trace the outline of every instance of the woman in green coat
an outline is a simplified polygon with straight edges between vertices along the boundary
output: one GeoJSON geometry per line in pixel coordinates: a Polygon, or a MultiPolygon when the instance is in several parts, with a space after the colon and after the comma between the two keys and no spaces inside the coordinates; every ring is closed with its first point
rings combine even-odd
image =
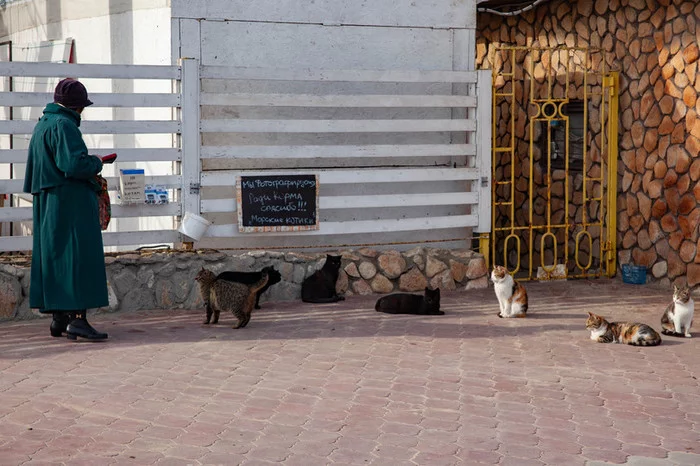
{"type": "Polygon", "coordinates": [[[96,175],[102,170],[102,160],[96,156],[89,155],[79,128],[83,109],[92,104],[83,85],[74,79],[65,79],[57,84],[54,95],[54,102],[47,105],[33,132],[29,147],[24,186],[24,191],[33,195],[33,244],[30,291],[30,307],[53,315],[50,331],[52,336],[59,337],[64,333],[73,340],[79,337],[91,340],[105,340],[108,334],[95,330],[86,320],[86,309],[108,306],[108,295],[102,238],[98,210],[96,175]]]}

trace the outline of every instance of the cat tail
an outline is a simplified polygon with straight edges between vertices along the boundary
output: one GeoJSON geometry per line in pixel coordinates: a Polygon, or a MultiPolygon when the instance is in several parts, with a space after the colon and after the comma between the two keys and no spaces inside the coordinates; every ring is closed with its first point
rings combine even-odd
{"type": "Polygon", "coordinates": [[[655,346],[660,345],[662,341],[660,336],[657,332],[651,329],[638,330],[639,338],[635,342],[631,343],[636,346],[655,346]]]}

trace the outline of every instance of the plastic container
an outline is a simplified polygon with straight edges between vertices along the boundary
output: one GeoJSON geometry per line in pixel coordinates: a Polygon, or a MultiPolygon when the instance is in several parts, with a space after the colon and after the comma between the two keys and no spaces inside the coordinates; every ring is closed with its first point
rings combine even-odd
{"type": "Polygon", "coordinates": [[[629,284],[646,284],[647,273],[647,269],[645,266],[629,264],[622,264],[621,266],[623,282],[629,284]]]}
{"type": "Polygon", "coordinates": [[[190,212],[186,212],[181,222],[179,230],[182,233],[192,238],[196,241],[200,241],[206,231],[211,224],[212,223],[200,216],[190,212]]]}

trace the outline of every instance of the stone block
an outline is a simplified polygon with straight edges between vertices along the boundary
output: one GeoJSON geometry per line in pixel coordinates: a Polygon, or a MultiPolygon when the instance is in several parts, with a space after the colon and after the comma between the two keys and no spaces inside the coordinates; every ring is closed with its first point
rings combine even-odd
{"type": "Polygon", "coordinates": [[[358,269],[356,264],[353,262],[349,263],[344,269],[344,270],[350,278],[351,277],[356,278],[360,278],[360,273],[358,269]]]}
{"type": "MultiPolygon", "coordinates": [[[[117,291],[119,295],[125,295],[136,288],[138,288],[141,284],[136,275],[130,268],[123,268],[119,273],[112,277],[111,281],[114,287],[115,286],[117,291]]],[[[174,273],[174,265],[172,269],[174,273]]]]}
{"type": "Polygon", "coordinates": [[[372,263],[367,261],[362,261],[359,266],[359,273],[361,277],[367,280],[372,279],[376,275],[377,271],[376,267],[372,263]]]}
{"type": "Polygon", "coordinates": [[[688,265],[687,270],[687,281],[688,285],[692,287],[700,283],[700,264],[693,263],[688,265]]]}
{"type": "Polygon", "coordinates": [[[430,280],[429,284],[432,289],[440,288],[442,290],[447,290],[451,291],[456,289],[456,285],[454,281],[450,270],[444,270],[444,271],[436,275],[430,280]]]}
{"type": "Polygon", "coordinates": [[[468,265],[467,270],[465,274],[467,278],[471,280],[484,276],[488,275],[488,270],[485,261],[483,257],[478,257],[471,260],[468,265]]]}
{"type": "Polygon", "coordinates": [[[465,287],[465,290],[478,289],[484,289],[488,288],[488,280],[486,276],[480,278],[468,281],[465,287]]]}
{"type": "Polygon", "coordinates": [[[371,282],[370,286],[373,291],[377,293],[383,293],[381,294],[391,293],[393,290],[393,282],[386,277],[378,273],[371,282]]]}
{"type": "Polygon", "coordinates": [[[22,292],[22,287],[17,277],[11,275],[0,271],[0,319],[10,319],[15,317],[18,310],[19,306],[23,299],[22,292]]]}
{"type": "Polygon", "coordinates": [[[457,282],[462,282],[466,275],[467,267],[464,263],[450,259],[449,263],[450,265],[450,269],[452,276],[453,280],[457,282]]]}
{"type": "Polygon", "coordinates": [[[355,294],[360,295],[369,295],[374,293],[370,285],[363,279],[359,279],[352,283],[352,289],[355,294]]]}
{"type": "Polygon", "coordinates": [[[340,270],[339,273],[338,278],[336,282],[336,292],[339,294],[344,294],[348,290],[349,286],[349,279],[348,275],[344,270],[340,270]]]}
{"type": "Polygon", "coordinates": [[[392,279],[397,278],[406,270],[407,266],[406,260],[401,255],[393,254],[383,254],[378,257],[377,262],[380,270],[385,276],[392,279]]]}
{"type": "Polygon", "coordinates": [[[668,265],[666,261],[660,261],[655,264],[652,268],[652,275],[656,278],[661,278],[665,276],[667,272],[668,268],[668,265]]]}
{"type": "Polygon", "coordinates": [[[418,268],[412,268],[402,275],[399,279],[399,289],[402,291],[412,292],[419,291],[423,291],[428,284],[428,282],[426,278],[421,272],[418,268]]]}
{"type": "Polygon", "coordinates": [[[433,256],[428,256],[425,270],[427,278],[432,278],[432,277],[448,268],[448,267],[445,263],[433,256]]]}

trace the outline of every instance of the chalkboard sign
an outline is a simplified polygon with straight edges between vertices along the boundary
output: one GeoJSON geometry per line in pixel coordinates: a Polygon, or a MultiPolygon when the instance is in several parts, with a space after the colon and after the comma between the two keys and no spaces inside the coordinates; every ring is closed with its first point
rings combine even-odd
{"type": "Polygon", "coordinates": [[[238,223],[239,232],[265,232],[311,230],[318,229],[318,178],[316,174],[303,175],[238,176],[236,180],[238,223]]]}

